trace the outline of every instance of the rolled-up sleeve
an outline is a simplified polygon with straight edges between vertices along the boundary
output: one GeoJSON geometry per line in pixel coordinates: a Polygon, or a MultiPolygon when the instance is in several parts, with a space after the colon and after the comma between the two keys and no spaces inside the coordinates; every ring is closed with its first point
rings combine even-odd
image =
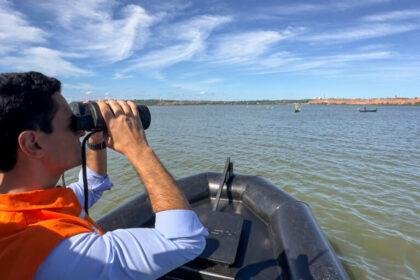
{"type": "Polygon", "coordinates": [[[168,210],[156,214],[155,228],[142,228],[120,229],[101,235],[94,233],[84,233],[65,239],[56,246],[40,267],[34,279],[155,279],[199,256],[205,247],[205,236],[209,234],[192,210],[168,210]]]}
{"type": "MultiPolygon", "coordinates": [[[[88,191],[89,195],[88,196],[88,206],[89,208],[95,204],[101,197],[104,191],[112,189],[113,184],[110,180],[109,176],[104,177],[96,173],[87,167],[87,171],[88,191]]],[[[80,169],[78,181],[66,187],[72,189],[79,201],[83,208],[85,203],[84,198],[84,192],[82,171],[80,169]]]]}
{"type": "Polygon", "coordinates": [[[207,234],[206,229],[202,225],[195,212],[188,210],[169,210],[156,213],[155,229],[165,236],[168,239],[207,234]]]}

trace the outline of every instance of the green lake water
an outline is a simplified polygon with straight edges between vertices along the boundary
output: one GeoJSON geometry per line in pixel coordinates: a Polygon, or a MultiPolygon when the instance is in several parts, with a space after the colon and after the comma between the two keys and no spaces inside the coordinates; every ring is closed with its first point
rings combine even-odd
{"type": "MultiPolygon", "coordinates": [[[[309,204],[317,220],[350,277],[354,279],[420,279],[420,106],[388,106],[378,107],[378,113],[359,113],[357,106],[303,106],[301,113],[295,114],[293,105],[275,106],[184,106],[150,107],[152,118],[151,126],[146,132],[149,143],[169,171],[177,178],[207,171],[222,172],[226,158],[230,156],[234,164],[234,173],[261,175],[299,199],[309,204]]],[[[126,200],[144,190],[134,170],[126,158],[111,150],[108,155],[110,176],[115,185],[91,210],[92,216],[97,218],[126,200]]],[[[66,173],[67,182],[75,181],[77,174],[77,169],[66,173]]]]}

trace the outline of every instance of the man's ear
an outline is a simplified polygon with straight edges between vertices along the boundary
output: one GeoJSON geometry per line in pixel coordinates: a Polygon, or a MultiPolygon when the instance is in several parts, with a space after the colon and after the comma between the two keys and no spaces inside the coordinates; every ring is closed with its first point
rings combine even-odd
{"type": "Polygon", "coordinates": [[[19,148],[20,148],[23,153],[30,157],[35,158],[41,158],[44,152],[41,146],[37,143],[38,138],[38,134],[36,131],[30,130],[25,130],[19,134],[18,141],[19,148]]]}

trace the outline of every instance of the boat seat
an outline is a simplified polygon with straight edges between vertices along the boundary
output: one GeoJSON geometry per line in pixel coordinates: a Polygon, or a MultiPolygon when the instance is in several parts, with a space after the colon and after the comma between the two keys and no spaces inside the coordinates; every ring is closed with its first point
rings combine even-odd
{"type": "Polygon", "coordinates": [[[200,258],[209,260],[226,265],[232,265],[235,261],[242,230],[244,219],[242,215],[231,213],[213,211],[206,209],[196,209],[195,211],[203,224],[209,232],[209,236],[206,237],[206,246],[203,252],[199,257],[200,258]]]}

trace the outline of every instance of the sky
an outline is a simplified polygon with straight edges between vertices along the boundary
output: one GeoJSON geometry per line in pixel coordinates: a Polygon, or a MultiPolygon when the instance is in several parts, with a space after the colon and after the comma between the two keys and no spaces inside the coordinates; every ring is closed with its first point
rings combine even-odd
{"type": "Polygon", "coordinates": [[[239,100],[330,98],[420,97],[420,0],[366,0],[274,1],[228,0],[183,1],[143,0],[139,1],[113,0],[0,0],[0,72],[38,71],[62,81],[62,92],[68,101],[91,99],[108,99],[239,100]]]}

